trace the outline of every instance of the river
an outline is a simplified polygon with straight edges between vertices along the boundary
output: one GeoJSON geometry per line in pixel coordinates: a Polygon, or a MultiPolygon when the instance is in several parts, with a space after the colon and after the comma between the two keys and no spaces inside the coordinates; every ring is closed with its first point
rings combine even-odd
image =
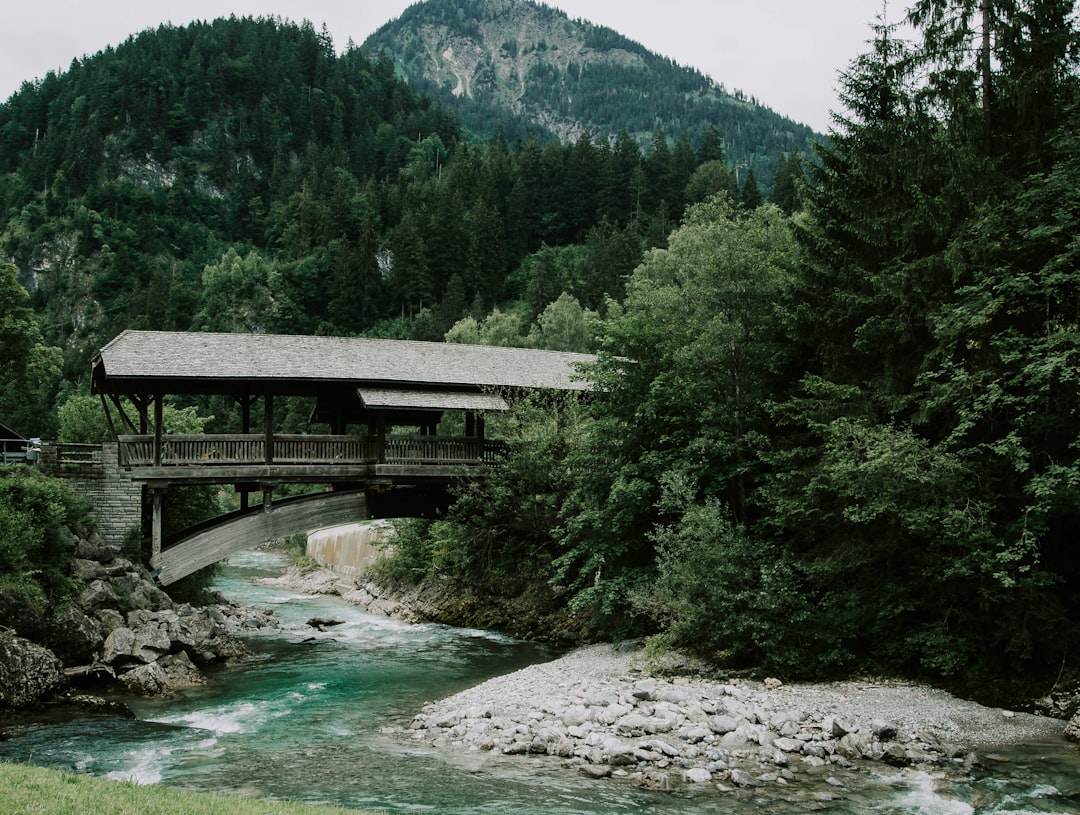
{"type": "Polygon", "coordinates": [[[642,791],[625,782],[585,780],[555,759],[468,754],[448,755],[382,732],[388,726],[406,724],[425,702],[555,655],[546,648],[487,632],[431,625],[412,625],[367,614],[333,596],[309,597],[255,584],[256,577],[280,574],[282,556],[253,550],[234,557],[216,587],[238,603],[269,606],[297,631],[250,637],[256,660],[210,672],[208,684],[168,699],[125,699],[138,718],[92,717],[37,723],[15,738],[0,743],[0,757],[119,779],[395,813],[438,813],[442,815],[572,815],[801,813],[806,812],[950,815],[1045,813],[1080,815],[1080,753],[1062,742],[984,755],[985,773],[972,782],[947,782],[920,772],[868,772],[839,790],[820,780],[721,795],[710,789],[678,794],[642,791]],[[321,634],[300,627],[313,616],[344,621],[321,634]]]}

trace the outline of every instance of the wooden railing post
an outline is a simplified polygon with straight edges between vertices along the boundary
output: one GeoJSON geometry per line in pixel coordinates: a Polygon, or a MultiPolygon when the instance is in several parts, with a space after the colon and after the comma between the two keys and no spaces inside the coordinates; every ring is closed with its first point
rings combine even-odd
{"type": "Polygon", "coordinates": [[[154,449],[153,454],[155,466],[160,466],[162,462],[163,428],[163,396],[157,393],[154,397],[154,449]]]}
{"type": "Polygon", "coordinates": [[[264,398],[264,435],[265,439],[264,443],[265,463],[268,465],[272,464],[274,459],[273,438],[274,413],[273,398],[272,394],[266,394],[264,398]]]}

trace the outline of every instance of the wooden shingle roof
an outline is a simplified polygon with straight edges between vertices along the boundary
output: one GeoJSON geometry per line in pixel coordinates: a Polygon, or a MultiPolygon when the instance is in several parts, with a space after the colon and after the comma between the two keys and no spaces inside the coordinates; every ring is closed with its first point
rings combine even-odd
{"type": "Polygon", "coordinates": [[[449,410],[462,411],[509,411],[508,403],[499,395],[492,393],[480,393],[445,391],[429,391],[409,389],[383,389],[359,388],[358,391],[363,408],[373,410],[392,410],[397,409],[439,411],[449,410]]]}
{"type": "Polygon", "coordinates": [[[377,339],[287,335],[138,331],[126,330],[101,349],[94,362],[92,391],[108,393],[301,393],[336,385],[435,390],[477,391],[495,388],[585,390],[589,385],[577,375],[577,365],[593,360],[591,355],[528,349],[377,339]]]}

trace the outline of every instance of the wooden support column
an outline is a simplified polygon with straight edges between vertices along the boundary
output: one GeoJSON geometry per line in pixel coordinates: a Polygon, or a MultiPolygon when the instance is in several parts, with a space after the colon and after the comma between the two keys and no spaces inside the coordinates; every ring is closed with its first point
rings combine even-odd
{"type": "Polygon", "coordinates": [[[374,448],[373,452],[377,463],[381,464],[385,463],[385,456],[386,426],[385,417],[379,412],[374,422],[373,444],[374,448]]]}
{"type": "Polygon", "coordinates": [[[476,432],[476,415],[474,411],[466,411],[465,416],[465,435],[469,437],[475,436],[476,432]]]}
{"type": "MultiPolygon", "coordinates": [[[[245,393],[238,397],[241,413],[241,433],[245,435],[250,434],[251,430],[251,407],[253,399],[250,394],[245,393]]],[[[249,498],[250,490],[247,485],[237,485],[240,501],[240,510],[246,510],[249,508],[249,498]]]]}
{"type": "Polygon", "coordinates": [[[273,442],[274,414],[273,395],[267,393],[264,397],[264,430],[265,462],[268,465],[272,464],[274,459],[273,442]]]}
{"type": "Polygon", "coordinates": [[[251,395],[245,393],[238,398],[241,410],[241,432],[244,434],[250,434],[251,418],[251,407],[253,399],[251,395]]]}
{"type": "MultiPolygon", "coordinates": [[[[139,414],[139,423],[138,434],[145,435],[149,432],[148,406],[152,399],[150,395],[133,395],[130,397],[139,414]]],[[[119,407],[119,400],[117,403],[119,407]]]]}
{"type": "Polygon", "coordinates": [[[151,541],[152,548],[151,557],[151,564],[155,565],[162,551],[163,535],[163,501],[167,488],[161,487],[152,487],[150,490],[152,502],[151,541]]]}

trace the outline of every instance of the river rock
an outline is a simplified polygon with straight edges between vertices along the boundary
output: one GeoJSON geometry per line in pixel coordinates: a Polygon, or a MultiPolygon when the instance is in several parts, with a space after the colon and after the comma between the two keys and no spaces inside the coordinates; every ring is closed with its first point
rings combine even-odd
{"type": "Polygon", "coordinates": [[[737,786],[746,788],[762,786],[762,782],[748,772],[741,769],[736,768],[731,770],[730,775],[731,782],[737,786]]]}
{"type": "Polygon", "coordinates": [[[75,548],[75,557],[79,559],[94,561],[102,564],[110,562],[120,556],[122,550],[119,544],[105,544],[98,533],[93,533],[88,537],[77,541],[75,548]]]}
{"type": "Polygon", "coordinates": [[[79,558],[75,558],[72,562],[71,569],[71,576],[75,579],[87,583],[108,577],[107,570],[99,561],[79,558]]]}
{"type": "Polygon", "coordinates": [[[898,733],[899,729],[896,724],[880,720],[875,720],[871,725],[871,732],[879,741],[886,742],[895,739],[898,733]]]}
{"type": "Polygon", "coordinates": [[[102,647],[103,637],[97,624],[77,605],[65,602],[46,623],[41,642],[60,658],[63,664],[68,667],[85,664],[91,661],[95,653],[102,647]]]}
{"type": "Polygon", "coordinates": [[[893,743],[886,748],[881,756],[881,760],[892,766],[899,767],[905,767],[910,765],[912,761],[907,752],[900,745],[893,743]]]}
{"type": "Polygon", "coordinates": [[[837,753],[847,759],[856,760],[863,758],[870,753],[870,740],[866,734],[858,733],[848,733],[838,740],[837,747],[837,753]]]}
{"type": "Polygon", "coordinates": [[[179,689],[205,683],[205,679],[185,653],[181,653],[166,655],[157,661],[136,667],[120,676],[120,680],[130,692],[141,695],[150,696],[169,695],[179,689]]]}
{"type": "Polygon", "coordinates": [[[0,633],[0,707],[19,708],[35,705],[51,694],[65,687],[67,683],[62,664],[58,657],[46,648],[19,637],[0,633]]]}
{"type": "Polygon", "coordinates": [[[578,766],[578,772],[582,775],[589,778],[596,779],[607,778],[611,776],[613,771],[611,766],[600,764],[583,764],[578,766]]]}
{"type": "Polygon", "coordinates": [[[134,657],[135,633],[125,625],[112,630],[105,640],[102,655],[102,660],[105,664],[117,665],[125,661],[130,662],[134,657]]]}
{"type": "Polygon", "coordinates": [[[91,613],[105,608],[116,609],[121,605],[120,597],[110,583],[103,579],[98,579],[93,581],[82,591],[77,599],[78,605],[85,611],[91,613]]]}
{"type": "Polygon", "coordinates": [[[1080,713],[1077,713],[1069,722],[1065,730],[1065,736],[1072,741],[1080,743],[1080,713]]]}

